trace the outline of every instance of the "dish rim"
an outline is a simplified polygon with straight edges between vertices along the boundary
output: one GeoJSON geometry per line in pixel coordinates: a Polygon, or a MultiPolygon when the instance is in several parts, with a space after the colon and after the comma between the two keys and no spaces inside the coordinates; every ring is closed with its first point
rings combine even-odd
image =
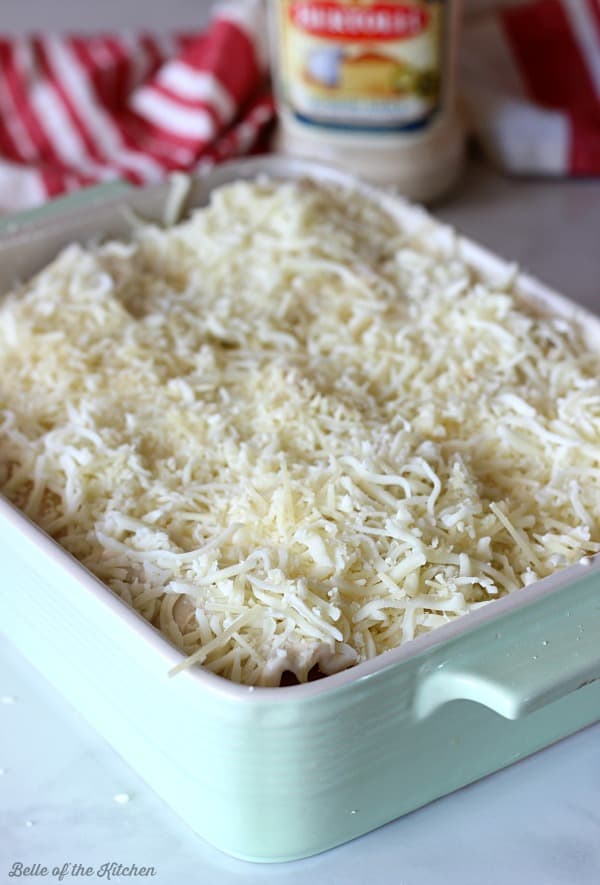
{"type": "MultiPolygon", "coordinates": [[[[330,692],[342,690],[393,668],[474,631],[488,623],[557,593],[574,583],[600,571],[600,554],[596,554],[516,591],[494,600],[478,609],[458,616],[447,623],[368,660],[314,681],[288,686],[250,686],[234,682],[195,664],[172,678],[192,680],[201,689],[234,703],[299,702],[330,692]]],[[[399,219],[403,215],[415,222],[431,224],[440,235],[450,235],[463,259],[475,272],[484,275],[515,272],[514,289],[533,305],[549,307],[550,313],[558,316],[566,314],[578,324],[588,323],[600,329],[600,318],[488,250],[399,196],[385,193],[340,170],[307,160],[268,156],[227,162],[190,178],[190,184],[202,184],[208,196],[216,188],[241,179],[252,179],[262,176],[291,181],[307,178],[339,184],[375,199],[399,219]]],[[[190,657],[179,649],[156,627],[122,599],[0,492],[0,519],[6,520],[42,553],[81,585],[106,609],[118,617],[162,659],[169,670],[190,657]]],[[[170,184],[163,183],[137,189],[125,186],[116,194],[69,211],[66,197],[63,221],[89,215],[90,208],[119,209],[154,195],[168,197],[170,184]]],[[[31,240],[32,234],[39,240],[57,225],[56,218],[36,219],[35,211],[0,234],[0,247],[16,247],[31,240]]]]}

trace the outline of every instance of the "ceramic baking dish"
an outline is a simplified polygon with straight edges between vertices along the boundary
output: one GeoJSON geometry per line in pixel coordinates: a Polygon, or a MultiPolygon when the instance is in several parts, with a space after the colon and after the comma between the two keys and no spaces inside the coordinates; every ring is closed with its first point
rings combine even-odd
{"type": "MultiPolygon", "coordinates": [[[[300,686],[248,689],[196,667],[169,679],[167,671],[183,657],[166,639],[5,500],[0,500],[0,554],[4,576],[0,585],[3,627],[12,641],[73,704],[192,829],[215,846],[235,856],[254,861],[282,861],[308,856],[349,840],[517,760],[600,719],[600,558],[575,565],[351,670],[300,686]]],[[[0,241],[0,290],[41,268],[67,242],[108,235],[128,236],[131,210],[149,218],[161,219],[169,185],[138,191],[120,185],[82,192],[31,215],[5,221],[0,241]]],[[[188,204],[203,205],[212,189],[224,182],[265,173],[285,179],[308,175],[330,181],[351,182],[345,175],[301,162],[269,158],[227,165],[193,181],[188,204]]],[[[530,278],[520,276],[517,284],[524,298],[544,309],[584,320],[590,342],[600,340],[600,322],[530,278]]],[[[484,275],[504,277],[514,270],[470,241],[457,241],[466,259],[484,275]]],[[[378,196],[410,228],[427,223],[428,215],[392,197],[378,196]]],[[[441,250],[453,239],[450,231],[428,219],[441,250]]]]}

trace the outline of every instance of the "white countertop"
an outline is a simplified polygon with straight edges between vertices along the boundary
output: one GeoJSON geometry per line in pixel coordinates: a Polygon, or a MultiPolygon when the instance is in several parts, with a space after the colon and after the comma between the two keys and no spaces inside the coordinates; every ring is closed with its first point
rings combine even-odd
{"type": "MultiPolygon", "coordinates": [[[[0,753],[0,885],[20,880],[8,876],[13,862],[48,866],[46,881],[59,881],[50,874],[53,866],[78,862],[95,869],[107,861],[155,868],[156,876],[143,880],[172,885],[196,882],[205,885],[256,885],[260,883],[328,885],[455,885],[597,885],[600,881],[600,725],[596,725],[531,758],[430,805],[352,843],[309,860],[278,866],[255,866],[232,860],[206,845],[186,828],[35,670],[0,636],[0,753]],[[116,794],[128,794],[131,800],[122,805],[114,801],[116,794]]],[[[458,193],[436,212],[442,219],[532,271],[560,291],[600,313],[600,182],[520,182],[504,179],[481,162],[472,162],[458,193]]],[[[132,26],[141,19],[141,3],[130,0],[108,0],[98,5],[69,0],[43,5],[30,0],[4,0],[2,28],[22,31],[30,27],[82,28],[132,26]]],[[[200,0],[172,0],[170,4],[146,3],[142,13],[146,26],[176,28],[202,22],[209,4],[200,0]]],[[[20,881],[43,881],[31,876],[20,881]]],[[[111,881],[132,881],[122,876],[111,881]]]]}

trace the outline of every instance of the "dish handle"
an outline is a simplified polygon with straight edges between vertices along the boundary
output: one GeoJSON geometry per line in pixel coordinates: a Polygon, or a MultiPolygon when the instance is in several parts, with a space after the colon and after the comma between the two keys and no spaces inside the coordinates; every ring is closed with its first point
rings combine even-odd
{"type": "Polygon", "coordinates": [[[463,646],[456,645],[453,653],[445,654],[441,661],[427,665],[421,673],[415,696],[415,713],[418,718],[426,718],[442,705],[455,700],[468,700],[488,707],[506,719],[515,720],[528,715],[600,679],[600,572],[577,584],[565,587],[562,591],[472,632],[463,646]]]}

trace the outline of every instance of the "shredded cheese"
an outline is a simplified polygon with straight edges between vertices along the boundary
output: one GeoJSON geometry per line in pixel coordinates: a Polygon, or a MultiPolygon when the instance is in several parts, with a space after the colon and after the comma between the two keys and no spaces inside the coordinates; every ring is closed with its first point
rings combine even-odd
{"type": "Polygon", "coordinates": [[[408,231],[364,197],[307,182],[279,184],[262,182],[233,184],[214,193],[210,206],[166,230],[147,224],[136,226],[130,242],[68,248],[37,277],[6,297],[0,307],[0,487],[4,494],[188,655],[184,665],[197,664],[246,685],[277,685],[287,670],[304,682],[316,665],[327,675],[379,654],[600,550],[600,363],[571,323],[533,314],[512,292],[513,275],[502,284],[480,279],[456,253],[441,257],[423,232],[408,231]]]}

